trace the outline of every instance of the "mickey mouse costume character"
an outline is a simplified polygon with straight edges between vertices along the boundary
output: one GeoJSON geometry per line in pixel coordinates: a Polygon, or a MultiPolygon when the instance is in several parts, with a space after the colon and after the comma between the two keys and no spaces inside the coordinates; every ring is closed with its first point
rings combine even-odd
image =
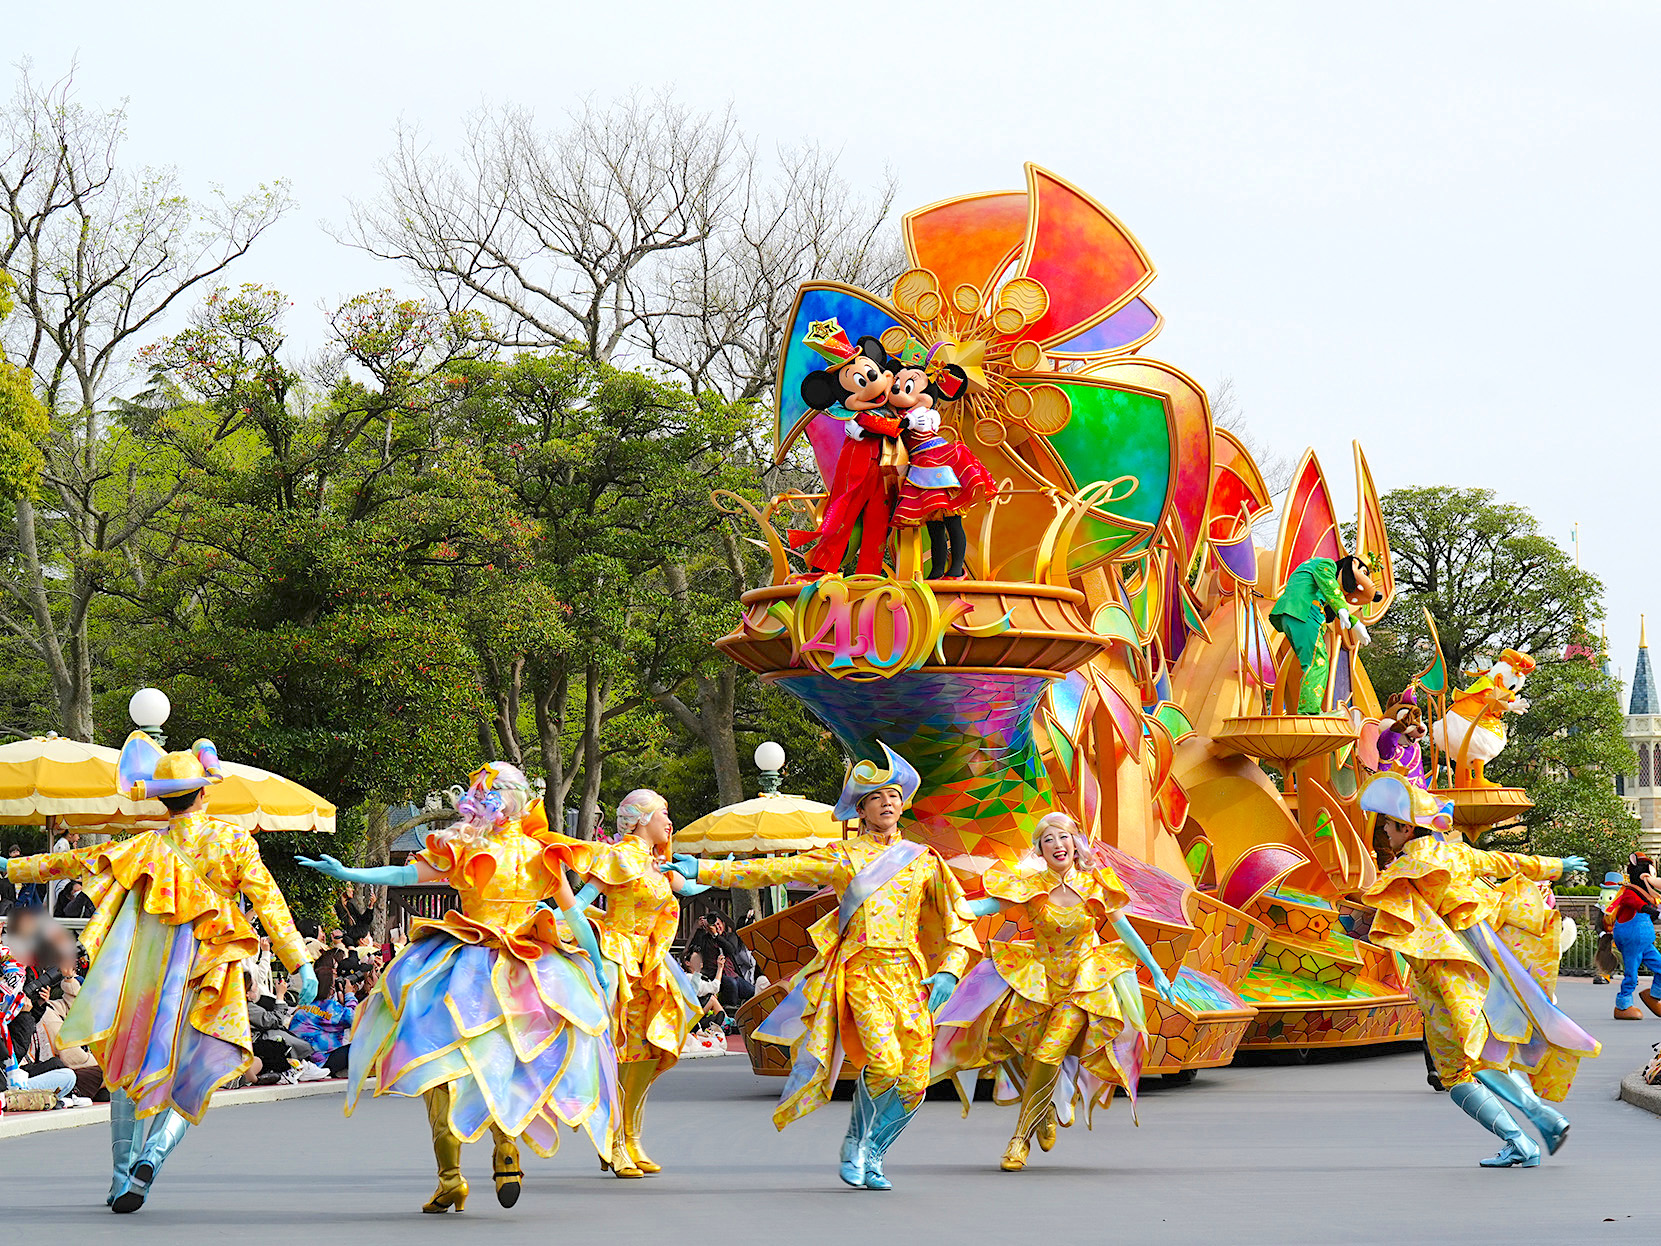
{"type": "Polygon", "coordinates": [[[847,438],[828,486],[829,499],[816,531],[788,533],[791,544],[798,548],[815,546],[808,562],[815,576],[839,570],[856,522],[863,525],[856,565],[857,575],[882,575],[889,519],[887,471],[902,467],[901,419],[887,409],[897,367],[877,338],[864,335],[853,345],[836,319],[813,322],[802,342],[828,360],[832,367],[807,374],[799,389],[805,405],[843,421],[847,438]]]}
{"type": "Polygon", "coordinates": [[[941,344],[928,348],[909,338],[896,358],[898,367],[889,397],[889,408],[904,417],[903,436],[911,461],[891,520],[896,527],[927,525],[931,540],[929,579],[962,578],[965,573],[966,537],[962,517],[964,510],[996,492],[991,472],[962,444],[940,435],[939,403],[958,399],[966,390],[967,374],[957,366],[935,360],[941,344]]]}

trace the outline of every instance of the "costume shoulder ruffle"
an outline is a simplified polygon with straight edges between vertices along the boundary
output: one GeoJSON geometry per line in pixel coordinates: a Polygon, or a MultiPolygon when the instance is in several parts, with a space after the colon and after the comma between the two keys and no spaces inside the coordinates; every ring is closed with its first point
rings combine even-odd
{"type": "MultiPolygon", "coordinates": [[[[981,879],[986,894],[1009,903],[1027,903],[1037,896],[1051,891],[1059,884],[1054,873],[1044,866],[1028,867],[992,866],[985,873],[981,879]]],[[[1096,871],[1076,870],[1067,875],[1066,882],[1101,918],[1126,906],[1131,898],[1112,868],[1105,866],[1096,871]]]]}

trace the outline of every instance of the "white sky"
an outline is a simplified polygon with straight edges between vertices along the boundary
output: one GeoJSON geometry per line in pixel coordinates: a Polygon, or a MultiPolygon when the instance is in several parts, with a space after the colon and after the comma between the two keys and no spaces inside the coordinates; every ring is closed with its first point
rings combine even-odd
{"type": "Polygon", "coordinates": [[[232,276],[282,287],[298,303],[297,346],[317,344],[316,304],[400,281],[398,272],[335,244],[319,226],[376,189],[375,167],[400,116],[447,145],[467,110],[485,100],[525,103],[552,121],[582,97],[671,84],[693,106],[733,104],[744,127],[771,143],[811,137],[843,148],[845,173],[875,183],[886,161],[900,173],[902,209],[966,191],[1021,186],[1021,162],[1035,159],[1095,194],[1138,235],[1161,272],[1148,295],[1168,324],[1148,350],[1212,386],[1230,376],[1253,431],[1292,458],[1313,443],[1344,508],[1351,505],[1350,437],[1361,438],[1381,490],[1416,482],[1485,486],[1532,509],[1561,544],[1580,520],[1586,565],[1605,579],[1613,661],[1630,677],[1641,609],[1661,615],[1654,536],[1658,448],[1652,392],[1661,269],[1656,232],[1659,10],[1653,3],[1217,4],[808,4],[348,1],[272,4],[86,2],[8,6],[0,25],[7,62],[26,56],[50,79],[76,58],[85,102],[130,101],[130,156],[178,166],[192,185],[241,189],[278,176],[291,179],[300,206],[232,276]]]}

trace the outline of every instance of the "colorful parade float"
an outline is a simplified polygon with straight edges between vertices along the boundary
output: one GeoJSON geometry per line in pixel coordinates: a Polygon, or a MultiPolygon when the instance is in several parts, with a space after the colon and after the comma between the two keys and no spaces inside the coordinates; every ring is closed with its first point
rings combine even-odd
{"type": "MultiPolygon", "coordinates": [[[[1152,1043],[1145,1071],[1170,1074],[1228,1063],[1240,1049],[1307,1050],[1418,1039],[1422,1027],[1398,958],[1363,938],[1370,914],[1353,900],[1377,875],[1358,789],[1369,772],[1358,744],[1383,711],[1353,644],[1391,605],[1390,551],[1376,492],[1359,445],[1353,456],[1360,513],[1348,540],[1319,462],[1306,453],[1282,502],[1273,548],[1258,545],[1275,503],[1245,446],[1213,423],[1205,391],[1177,368],[1141,354],[1163,323],[1144,295],[1156,272],[1138,241],[1094,198],[1042,168],[1027,165],[1025,189],[967,195],[915,210],[902,221],[909,266],[885,297],[835,282],[808,282],[797,293],[778,366],[776,456],[810,451],[826,489],[773,497],[764,507],[725,493],[715,503],[755,526],[772,557],[773,583],[745,594],[737,627],[716,643],[723,653],[803,701],[854,758],[880,757],[879,740],[913,763],[924,779],[905,830],[939,850],[973,894],[981,870],[1025,852],[1033,822],[1051,808],[1068,811],[1097,841],[1134,898],[1128,915],[1176,986],[1173,1004],[1143,986],[1152,1043]],[[1343,622],[1316,615],[1325,660],[1311,666],[1268,617],[1305,565],[1355,554],[1377,590],[1343,622]],[[892,373],[892,400],[880,405],[872,376],[892,373]],[[919,419],[905,396],[923,388],[934,397],[919,419]]],[[[835,902],[827,893],[802,900],[745,931],[771,985],[739,1013],[746,1035],[763,1019],[811,951],[807,928],[835,902]]],[[[785,1048],[749,1043],[758,1073],[786,1073],[785,1048]]],[[[1473,796],[1465,820],[1492,812],[1473,796]]]]}

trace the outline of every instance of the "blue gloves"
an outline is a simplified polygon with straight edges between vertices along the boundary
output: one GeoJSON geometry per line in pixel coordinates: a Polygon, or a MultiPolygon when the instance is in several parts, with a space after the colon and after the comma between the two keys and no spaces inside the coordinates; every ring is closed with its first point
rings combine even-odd
{"type": "Polygon", "coordinates": [[[699,867],[699,860],[691,856],[680,854],[676,854],[670,863],[659,866],[660,871],[664,873],[678,873],[687,881],[696,883],[698,879],[699,867]]]}
{"type": "Polygon", "coordinates": [[[401,866],[388,866],[368,868],[348,868],[331,856],[324,853],[318,860],[297,855],[296,860],[301,864],[339,881],[377,885],[406,886],[416,885],[418,879],[417,866],[412,863],[401,866]]]}
{"type": "Polygon", "coordinates": [[[924,979],[924,985],[930,988],[927,1007],[930,1013],[936,1013],[950,998],[958,983],[957,976],[949,972],[941,971],[924,979]]]}
{"type": "Polygon", "coordinates": [[[1572,855],[1561,858],[1563,876],[1573,873],[1579,872],[1583,873],[1589,871],[1589,864],[1586,859],[1577,855],[1572,855]]]}
{"type": "Polygon", "coordinates": [[[303,1007],[314,1002],[318,994],[319,986],[314,970],[310,964],[303,964],[296,973],[298,985],[298,1005],[303,1007]]]}
{"type": "Polygon", "coordinates": [[[1126,917],[1120,915],[1114,919],[1113,925],[1120,938],[1133,952],[1141,963],[1148,968],[1157,992],[1162,1000],[1168,1003],[1175,1002],[1172,985],[1144,942],[1126,917]]]}
{"type": "Polygon", "coordinates": [[[583,911],[586,905],[575,902],[571,908],[558,910],[570,929],[573,936],[591,960],[601,991],[603,1001],[609,1001],[612,995],[613,985],[606,962],[600,951],[593,927],[583,911]]]}
{"type": "Polygon", "coordinates": [[[6,1085],[8,1089],[19,1090],[24,1088],[29,1080],[17,1063],[14,1061],[6,1065],[5,1072],[6,1085]]]}

